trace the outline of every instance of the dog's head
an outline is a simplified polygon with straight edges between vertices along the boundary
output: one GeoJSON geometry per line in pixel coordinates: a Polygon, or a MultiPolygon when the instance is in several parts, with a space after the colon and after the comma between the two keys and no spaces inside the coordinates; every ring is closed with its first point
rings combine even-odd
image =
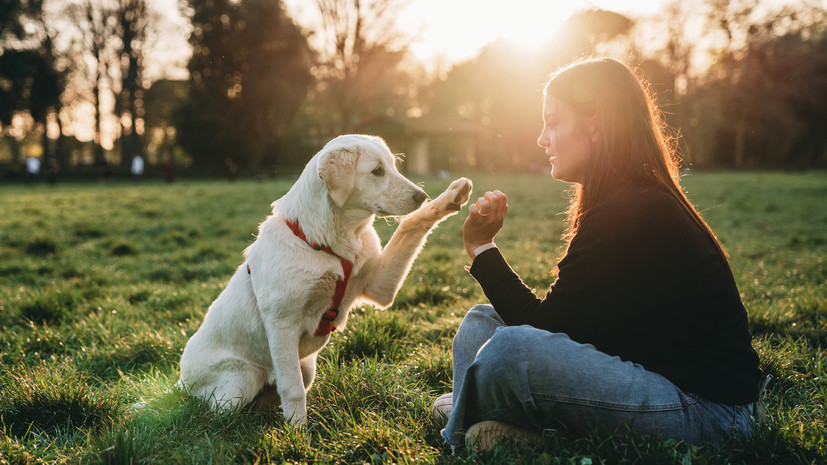
{"type": "Polygon", "coordinates": [[[396,158],[381,138],[362,135],[344,135],[331,140],[318,154],[317,174],[324,183],[332,202],[339,208],[356,208],[368,211],[379,216],[400,216],[410,213],[419,207],[427,197],[426,193],[399,173],[396,167],[396,158]]]}

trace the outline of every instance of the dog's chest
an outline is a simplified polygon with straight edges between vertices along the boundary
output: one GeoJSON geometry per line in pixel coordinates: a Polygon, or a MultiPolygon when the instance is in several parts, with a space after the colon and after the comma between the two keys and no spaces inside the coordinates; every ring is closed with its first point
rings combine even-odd
{"type": "Polygon", "coordinates": [[[341,268],[334,271],[328,269],[319,276],[313,279],[306,289],[302,311],[306,318],[313,319],[318,322],[327,311],[333,308],[341,317],[336,317],[336,326],[342,326],[348,309],[354,300],[361,292],[360,288],[362,281],[357,275],[358,271],[353,265],[343,263],[341,268]]]}
{"type": "Polygon", "coordinates": [[[340,276],[333,272],[327,271],[311,284],[307,292],[303,312],[308,317],[313,317],[318,321],[326,310],[330,307],[337,284],[340,280],[340,276]]]}

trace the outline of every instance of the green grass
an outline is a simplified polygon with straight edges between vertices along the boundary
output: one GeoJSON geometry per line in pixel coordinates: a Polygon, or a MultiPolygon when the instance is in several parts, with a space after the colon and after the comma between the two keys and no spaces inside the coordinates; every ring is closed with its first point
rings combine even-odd
{"type": "MultiPolygon", "coordinates": [[[[203,403],[168,389],[178,379],[178,359],[188,338],[197,330],[205,311],[242,260],[241,251],[253,241],[258,223],[269,213],[269,204],[290,188],[287,180],[258,183],[194,182],[114,186],[0,187],[0,464],[49,463],[259,463],[330,462],[595,464],[600,463],[824,463],[827,459],[825,405],[827,393],[827,174],[733,173],[686,176],[685,189],[724,242],[749,315],[762,368],[775,378],[766,400],[770,421],[751,440],[734,440],[718,448],[652,439],[637,442],[621,437],[558,438],[554,443],[533,449],[505,446],[479,456],[465,451],[452,456],[428,414],[433,398],[450,389],[450,342],[463,315],[473,305],[486,299],[463,267],[468,261],[461,244],[462,215],[446,221],[431,237],[390,311],[356,308],[346,331],[333,335],[331,344],[321,352],[316,382],[309,396],[309,422],[303,430],[287,426],[281,415],[245,410],[221,414],[210,412],[203,403]],[[149,408],[133,412],[131,403],[148,399],[149,408]]],[[[535,291],[543,294],[560,251],[566,186],[544,176],[474,176],[475,194],[498,187],[509,195],[509,219],[497,240],[513,267],[535,291]]],[[[379,220],[375,225],[385,241],[397,224],[379,220]]],[[[426,190],[434,196],[449,182],[423,180],[426,190]]]]}

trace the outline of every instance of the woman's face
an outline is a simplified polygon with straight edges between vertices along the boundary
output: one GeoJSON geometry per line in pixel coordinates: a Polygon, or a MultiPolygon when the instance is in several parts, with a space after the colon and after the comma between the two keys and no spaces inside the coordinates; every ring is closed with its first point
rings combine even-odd
{"type": "Polygon", "coordinates": [[[592,151],[592,141],[591,136],[594,132],[594,120],[577,114],[570,106],[547,93],[543,101],[543,128],[537,143],[544,148],[552,166],[551,175],[558,180],[583,184],[586,167],[592,151]]]}

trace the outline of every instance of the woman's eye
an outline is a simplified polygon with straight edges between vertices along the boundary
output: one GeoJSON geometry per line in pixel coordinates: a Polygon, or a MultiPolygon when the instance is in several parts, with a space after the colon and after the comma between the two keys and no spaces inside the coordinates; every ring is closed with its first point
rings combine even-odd
{"type": "Polygon", "coordinates": [[[384,172],[383,168],[380,166],[378,167],[376,167],[371,173],[375,176],[382,176],[384,172]]]}

